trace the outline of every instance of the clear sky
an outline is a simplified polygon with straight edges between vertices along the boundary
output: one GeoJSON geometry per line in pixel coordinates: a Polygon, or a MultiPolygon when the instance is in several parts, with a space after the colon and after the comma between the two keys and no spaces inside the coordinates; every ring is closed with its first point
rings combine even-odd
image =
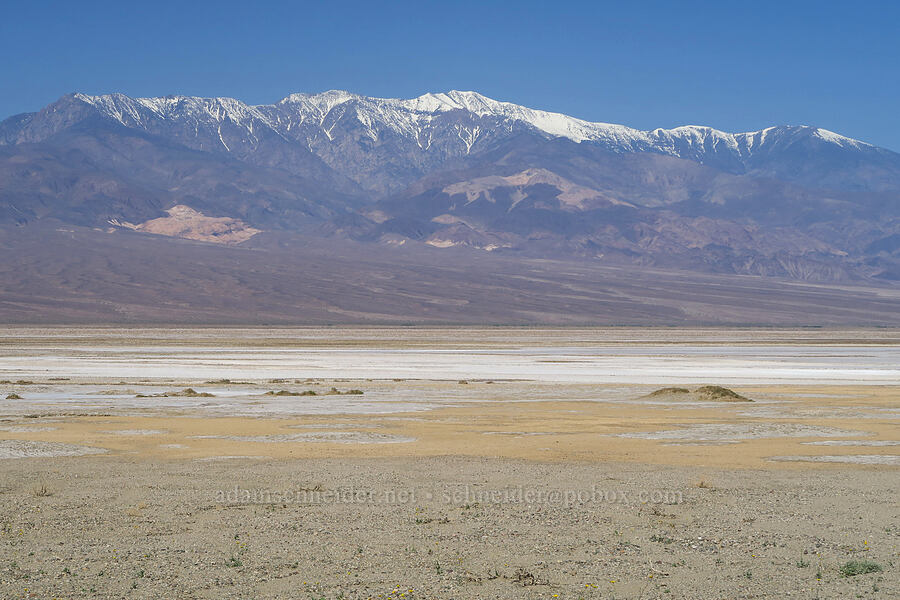
{"type": "Polygon", "coordinates": [[[717,1],[517,2],[417,1],[265,2],[197,1],[109,2],[37,0],[7,3],[0,16],[0,118],[39,109],[67,92],[104,93],[118,91],[134,96],[177,94],[234,97],[253,104],[274,102],[290,93],[343,89],[372,96],[411,97],[430,91],[473,90],[495,98],[592,120],[619,123],[644,129],[700,123],[728,131],[754,130],[773,124],[811,124],[900,151],[900,3],[893,1],[717,1]]]}

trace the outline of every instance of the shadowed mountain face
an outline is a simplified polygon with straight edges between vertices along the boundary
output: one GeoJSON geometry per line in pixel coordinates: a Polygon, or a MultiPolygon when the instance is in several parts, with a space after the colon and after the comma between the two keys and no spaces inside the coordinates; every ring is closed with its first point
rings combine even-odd
{"type": "Polygon", "coordinates": [[[340,229],[351,237],[396,244],[411,239],[440,247],[465,245],[498,252],[516,252],[531,256],[581,256],[615,264],[630,263],[715,272],[757,274],[830,281],[872,277],[895,277],[897,256],[888,241],[900,224],[900,193],[815,190],[784,180],[729,173],[692,161],[654,153],[617,153],[564,140],[524,140],[519,138],[485,153],[482,164],[427,176],[403,192],[361,209],[369,223],[350,222],[340,229]]]}
{"type": "Polygon", "coordinates": [[[660,269],[678,272],[757,275],[813,281],[889,285],[900,279],[900,155],[814,127],[783,126],[737,135],[697,126],[641,131],[618,125],[595,123],[493,100],[469,91],[432,94],[409,100],[376,99],[339,91],[314,95],[294,94],[273,105],[249,106],[233,99],[180,97],[137,99],[117,94],[105,96],[68,95],[37,113],[13,116],[0,124],[0,227],[34,231],[73,226],[102,235],[133,230],[135,235],[169,236],[263,252],[288,251],[299,243],[358,244],[363,248],[444,253],[448,260],[477,261],[493,255],[518,260],[586,261],[601,267],[660,269]]]}
{"type": "Polygon", "coordinates": [[[39,224],[0,230],[0,314],[4,323],[209,324],[329,324],[352,323],[416,324],[701,325],[837,325],[850,324],[897,326],[900,287],[836,286],[765,278],[606,266],[594,261],[549,260],[471,251],[464,248],[388,248],[335,239],[292,238],[293,234],[259,233],[240,247],[137,233],[121,227],[107,232],[79,227],[55,227],[39,224]]]}

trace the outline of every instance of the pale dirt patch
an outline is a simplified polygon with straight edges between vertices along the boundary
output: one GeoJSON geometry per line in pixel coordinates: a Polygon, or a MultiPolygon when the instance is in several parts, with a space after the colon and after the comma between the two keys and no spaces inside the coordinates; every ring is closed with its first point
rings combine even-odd
{"type": "Polygon", "coordinates": [[[269,443],[323,443],[362,444],[399,443],[415,442],[414,438],[379,433],[327,431],[325,432],[247,436],[232,435],[224,436],[209,435],[205,436],[191,436],[191,439],[223,439],[244,442],[269,443]]]}
{"type": "Polygon", "coordinates": [[[241,460],[259,460],[271,458],[272,457],[267,456],[239,455],[221,455],[219,456],[212,456],[193,459],[198,462],[211,462],[218,461],[241,460]]]}
{"type": "Polygon", "coordinates": [[[147,233],[224,244],[237,244],[249,239],[261,231],[248,225],[239,219],[228,217],[209,217],[185,205],[176,205],[166,211],[170,216],[150,220],[136,225],[126,222],[110,221],[113,225],[147,233]]]}
{"type": "Polygon", "coordinates": [[[865,432],[838,429],[799,424],[693,424],[680,429],[638,433],[630,433],[618,434],[618,437],[659,440],[720,441],[727,441],[773,438],[793,438],[847,436],[865,435],[865,432]]]}
{"type": "Polygon", "coordinates": [[[900,441],[876,440],[827,440],[825,441],[819,441],[803,442],[804,445],[825,446],[865,446],[872,447],[895,446],[900,446],[900,441]]]}
{"type": "Polygon", "coordinates": [[[472,202],[482,197],[493,203],[492,192],[499,187],[505,188],[513,186],[517,189],[513,192],[513,207],[528,195],[522,191],[525,187],[542,184],[554,187],[560,192],[557,198],[564,205],[582,209],[589,205],[611,205],[634,206],[629,203],[607,195],[599,191],[579,185],[548,170],[539,168],[533,168],[508,176],[486,176],[446,186],[442,191],[449,195],[465,194],[468,202],[472,202]]]}
{"type": "Polygon", "coordinates": [[[94,454],[101,454],[107,452],[105,449],[60,443],[25,440],[0,440],[0,459],[36,458],[47,457],[80,456],[94,454]]]}
{"type": "Polygon", "coordinates": [[[0,431],[12,433],[22,433],[39,432],[52,431],[57,429],[56,427],[40,426],[17,426],[0,426],[0,431]]]}
{"type": "Polygon", "coordinates": [[[896,455],[820,455],[816,456],[775,456],[770,459],[774,461],[826,462],[827,463],[840,463],[866,465],[883,465],[900,466],[900,456],[896,455]]]}

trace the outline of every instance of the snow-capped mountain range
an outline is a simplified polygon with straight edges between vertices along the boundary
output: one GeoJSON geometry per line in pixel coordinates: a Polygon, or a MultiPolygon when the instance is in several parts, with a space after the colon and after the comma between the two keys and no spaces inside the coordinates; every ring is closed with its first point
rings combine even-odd
{"type": "Polygon", "coordinates": [[[472,123],[458,123],[455,128],[457,135],[449,140],[460,153],[469,154],[477,143],[524,128],[546,135],[595,144],[616,152],[654,152],[701,161],[708,154],[727,154],[745,165],[756,153],[809,136],[841,148],[874,149],[871,145],[819,128],[803,126],[770,127],[759,131],[733,134],[707,127],[690,125],[669,129],[639,130],[620,125],[586,121],[558,113],[536,110],[506,102],[500,102],[471,91],[454,91],[425,95],[409,100],[366,97],[343,91],[329,91],[318,94],[292,94],[273,105],[250,106],[230,98],[204,98],[177,96],[158,98],[132,98],[119,94],[96,96],[76,94],[75,98],[91,105],[126,126],[151,128],[154,120],[179,122],[197,127],[215,125],[223,148],[230,150],[218,127],[225,122],[240,127],[248,144],[258,141],[258,129],[264,127],[288,139],[304,141],[310,148],[323,137],[332,142],[342,131],[335,128],[343,118],[357,119],[364,135],[375,142],[387,135],[404,137],[425,151],[430,149],[441,126],[442,117],[465,115],[472,119],[472,123]]]}
{"type": "MultiPolygon", "coordinates": [[[[287,138],[298,139],[305,137],[308,145],[323,135],[333,141],[335,124],[348,113],[358,120],[366,135],[376,141],[387,132],[414,140],[421,149],[427,150],[433,141],[436,122],[444,115],[458,111],[480,118],[496,119],[506,132],[520,127],[530,128],[549,137],[562,137],[573,141],[594,143],[618,152],[640,152],[651,151],[681,157],[699,157],[710,151],[726,151],[745,161],[774,144],[783,143],[785,137],[812,136],[839,147],[861,149],[873,146],[820,128],[801,126],[770,127],[759,131],[729,134],[709,127],[689,125],[670,129],[639,130],[621,125],[586,121],[558,113],[533,109],[507,102],[497,101],[475,92],[454,90],[444,93],[430,93],[411,99],[387,99],[362,96],[343,91],[334,90],[317,94],[293,93],[275,104],[251,106],[230,98],[204,98],[184,96],[170,96],[159,98],[133,98],[120,94],[93,96],[75,93],[74,98],[91,105],[127,127],[152,127],[153,120],[174,121],[197,125],[231,122],[244,130],[248,140],[256,139],[259,127],[265,127],[287,138]]],[[[467,155],[479,139],[490,136],[493,131],[475,126],[459,128],[457,144],[467,155]]],[[[228,144],[221,140],[224,149],[229,150],[228,144]]]]}
{"type": "Polygon", "coordinates": [[[120,94],[70,94],[37,112],[14,116],[0,123],[0,223],[24,224],[49,219],[86,226],[110,226],[144,235],[173,233],[201,241],[254,244],[271,232],[337,237],[386,246],[424,244],[435,248],[466,247],[490,252],[589,258],[611,262],[816,279],[875,277],[900,280],[900,155],[814,126],[776,126],[753,132],[729,133],[698,125],[645,131],[614,124],[593,122],[495,100],[474,92],[429,93],[413,99],[372,98],[338,90],[318,94],[292,94],[274,104],[252,106],[234,99],[176,96],[133,98],[120,94]]]}
{"type": "Polygon", "coordinates": [[[616,124],[590,122],[565,115],[498,101],[474,92],[460,91],[426,94],[414,99],[387,99],[367,97],[343,91],[330,91],[317,94],[293,93],[275,104],[252,106],[231,98],[203,98],[184,96],[133,98],[120,94],[97,95],[73,94],[31,117],[11,119],[17,127],[0,127],[0,138],[8,143],[40,141],[56,132],[56,127],[46,125],[56,111],[79,112],[93,108],[96,114],[129,128],[169,136],[188,146],[205,151],[232,153],[243,159],[274,145],[298,146],[315,154],[332,168],[378,197],[401,189],[415,179],[451,160],[478,154],[516,135],[536,135],[547,139],[558,138],[618,153],[650,152],[691,160],[737,174],[763,168],[793,147],[816,147],[819,152],[860,154],[876,158],[893,153],[820,128],[805,126],[780,126],[747,133],[729,133],[698,125],[643,131],[616,124]],[[391,180],[382,177],[382,166],[390,164],[391,180]],[[363,151],[376,160],[355,156],[363,151]]]}

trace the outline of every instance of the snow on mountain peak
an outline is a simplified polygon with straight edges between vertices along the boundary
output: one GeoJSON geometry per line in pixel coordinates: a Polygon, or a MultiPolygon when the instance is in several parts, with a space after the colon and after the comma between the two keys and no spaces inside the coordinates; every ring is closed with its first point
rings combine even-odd
{"type": "Polygon", "coordinates": [[[206,121],[221,122],[227,119],[239,125],[244,125],[252,120],[268,121],[265,115],[255,107],[249,106],[238,100],[226,97],[207,98],[175,95],[151,98],[132,98],[122,94],[114,94],[92,96],[81,94],[74,94],[75,98],[93,106],[126,126],[146,126],[148,119],[206,121]]]}
{"type": "Polygon", "coordinates": [[[813,135],[825,141],[844,147],[848,147],[859,148],[865,146],[869,146],[869,144],[840,135],[831,131],[820,128],[815,128],[813,135]]]}
{"type": "Polygon", "coordinates": [[[438,93],[428,93],[409,99],[367,97],[340,90],[331,90],[316,94],[293,93],[273,105],[250,106],[233,98],[201,98],[186,96],[169,96],[158,98],[132,98],[119,94],[95,96],[76,94],[75,98],[92,105],[126,126],[145,126],[149,119],[179,120],[193,122],[222,123],[227,120],[251,131],[259,124],[269,127],[282,137],[303,137],[307,145],[324,136],[330,143],[341,134],[335,123],[347,114],[359,121],[370,139],[377,140],[382,132],[389,131],[411,140],[423,150],[431,149],[434,138],[433,124],[444,115],[458,111],[479,119],[492,119],[493,123],[456,124],[457,142],[467,155],[476,142],[488,135],[499,125],[497,132],[512,131],[514,127],[530,129],[548,137],[561,137],[577,142],[595,143],[616,152],[655,152],[702,161],[709,153],[724,151],[738,161],[744,161],[765,146],[788,143],[811,136],[838,147],[859,149],[872,146],[823,129],[808,127],[771,127],[759,131],[733,134],[698,125],[644,131],[620,125],[582,120],[564,114],[534,109],[512,103],[495,100],[473,91],[452,90],[438,93]],[[352,108],[335,113],[335,109],[352,103],[352,108]]]}
{"type": "Polygon", "coordinates": [[[350,101],[363,99],[363,97],[343,90],[331,90],[317,94],[293,93],[286,97],[277,103],[276,106],[289,106],[312,107],[322,114],[326,114],[339,105],[350,101]]]}

